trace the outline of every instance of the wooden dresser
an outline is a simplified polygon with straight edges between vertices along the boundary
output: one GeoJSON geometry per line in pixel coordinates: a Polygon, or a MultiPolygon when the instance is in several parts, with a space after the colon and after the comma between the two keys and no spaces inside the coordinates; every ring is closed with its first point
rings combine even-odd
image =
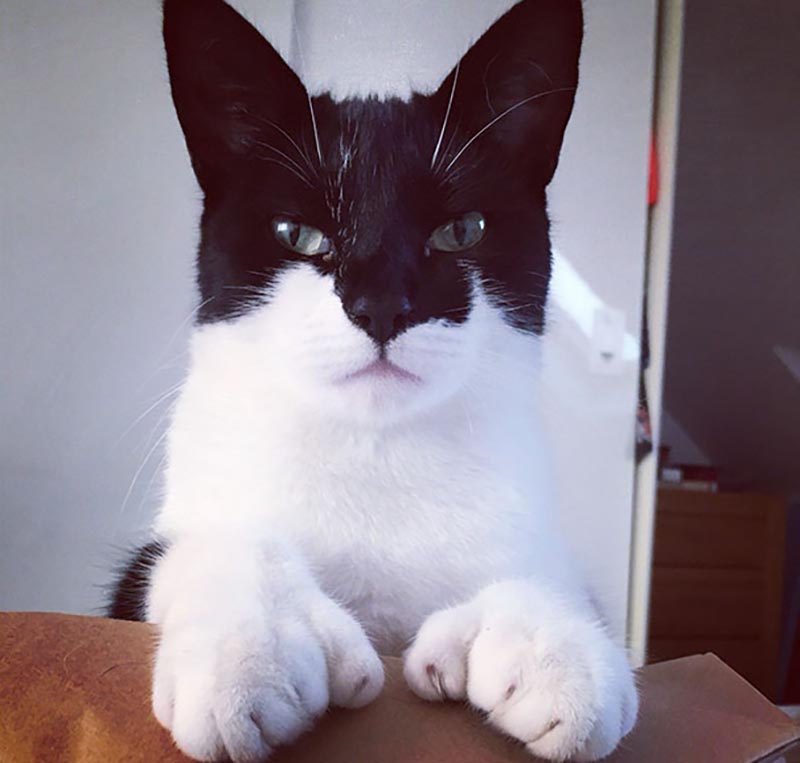
{"type": "Polygon", "coordinates": [[[780,496],[759,494],[699,492],[661,487],[658,492],[651,601],[648,658],[652,662],[702,652],[714,652],[769,697],[775,697],[778,672],[783,570],[785,547],[786,500],[780,496]]]}

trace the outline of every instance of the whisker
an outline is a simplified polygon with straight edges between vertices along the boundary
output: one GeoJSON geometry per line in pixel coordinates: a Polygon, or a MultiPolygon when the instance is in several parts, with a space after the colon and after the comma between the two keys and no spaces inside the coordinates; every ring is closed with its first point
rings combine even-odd
{"type": "Polygon", "coordinates": [[[185,381],[181,380],[156,399],[156,401],[146,408],[144,412],[139,415],[123,432],[118,439],[117,446],[133,429],[139,423],[151,412],[170,397],[179,393],[185,381]]]}
{"type": "Polygon", "coordinates": [[[309,106],[313,131],[317,153],[319,163],[321,168],[323,163],[322,158],[320,140],[316,120],[313,104],[310,94],[307,93],[307,98],[309,106]]]}
{"type": "MultiPolygon", "coordinates": [[[[443,176],[443,183],[455,185],[459,183],[459,179],[467,173],[468,167],[463,165],[451,172],[443,176]]],[[[480,180],[476,180],[469,186],[459,185],[457,190],[460,192],[464,192],[467,188],[478,185],[484,181],[480,180]]]]}
{"type": "Polygon", "coordinates": [[[173,364],[188,352],[184,349],[171,356],[171,360],[167,364],[166,359],[170,352],[174,343],[182,333],[185,328],[208,303],[216,298],[212,295],[193,307],[189,314],[184,317],[162,349],[155,362],[156,367],[136,388],[136,393],[141,393],[145,388],[161,371],[174,368],[173,364]]]}
{"type": "Polygon", "coordinates": [[[536,308],[540,308],[544,306],[544,302],[538,301],[540,302],[532,302],[516,306],[502,305],[499,306],[502,311],[506,313],[512,313],[536,308]]]}
{"type": "Polygon", "coordinates": [[[451,111],[459,75],[460,67],[460,60],[455,68],[453,81],[444,118],[439,136],[431,159],[430,168],[434,168],[437,158],[445,133],[451,111]]]}
{"type": "Polygon", "coordinates": [[[258,287],[250,285],[244,284],[242,285],[223,285],[222,288],[228,290],[237,291],[241,291],[248,292],[260,296],[264,295],[265,291],[263,287],[258,287]]]}
{"type": "Polygon", "coordinates": [[[165,350],[166,353],[185,327],[199,312],[205,306],[214,299],[213,295],[204,300],[194,307],[190,313],[184,318],[167,343],[165,350]]]}
{"type": "Polygon", "coordinates": [[[305,161],[311,171],[316,175],[317,173],[317,169],[313,164],[305,149],[305,147],[301,148],[284,129],[277,124],[268,120],[267,123],[275,129],[281,132],[286,138],[290,142],[305,161]]]}
{"type": "Polygon", "coordinates": [[[150,496],[154,484],[157,478],[163,474],[163,468],[167,460],[167,453],[165,451],[155,468],[143,492],[137,508],[137,513],[141,513],[145,503],[150,496]]]}
{"type": "Polygon", "coordinates": [[[466,305],[465,307],[455,308],[444,310],[437,313],[441,315],[446,315],[464,313],[469,313],[470,308],[466,305]]]}
{"type": "Polygon", "coordinates": [[[167,428],[148,451],[140,465],[136,471],[125,495],[117,517],[117,531],[119,528],[119,524],[125,512],[128,502],[137,483],[146,465],[155,451],[161,444],[169,434],[169,430],[167,428]]]}
{"type": "MultiPolygon", "coordinates": [[[[137,512],[141,512],[142,507],[149,494],[155,479],[161,474],[169,455],[166,447],[160,459],[158,464],[154,469],[150,479],[142,494],[142,498],[137,508],[137,512]]],[[[165,419],[174,412],[177,401],[174,401],[171,405],[162,412],[147,440],[144,447],[149,447],[156,433],[161,429],[165,419]]],[[[163,431],[167,433],[168,429],[163,431]]]]}
{"type": "Polygon", "coordinates": [[[262,156],[255,157],[261,161],[274,163],[282,167],[294,175],[312,189],[313,185],[305,176],[300,174],[290,166],[276,159],[262,156]]]}
{"type": "Polygon", "coordinates": [[[436,167],[434,171],[438,174],[445,159],[450,154],[459,132],[460,122],[458,121],[453,125],[453,129],[442,152],[436,167]]]}
{"type": "Polygon", "coordinates": [[[316,175],[317,171],[304,148],[303,148],[293,139],[289,133],[278,124],[270,120],[254,114],[248,114],[253,118],[281,133],[286,139],[295,149],[308,166],[309,169],[316,175]]]}
{"type": "Polygon", "coordinates": [[[288,155],[270,144],[257,140],[252,143],[266,149],[271,150],[285,159],[290,162],[292,166],[296,168],[297,172],[305,177],[308,182],[311,180],[306,176],[303,167],[288,155]]]}
{"type": "MultiPolygon", "coordinates": [[[[318,160],[321,169],[323,163],[320,140],[318,131],[315,113],[312,100],[310,94],[306,88],[306,95],[308,104],[318,160]]],[[[298,55],[300,59],[301,68],[304,73],[306,72],[306,65],[299,34],[297,30],[297,24],[293,25],[294,38],[297,48],[298,55]]]]}
{"type": "Polygon", "coordinates": [[[243,299],[235,301],[228,316],[229,319],[236,319],[241,318],[247,315],[255,309],[263,306],[264,304],[263,300],[249,299],[243,299]]]}
{"type": "Polygon", "coordinates": [[[576,87],[566,87],[553,89],[535,94],[524,99],[506,109],[476,132],[461,148],[445,168],[445,172],[448,172],[455,162],[458,160],[474,141],[504,117],[511,113],[522,106],[532,101],[542,98],[546,96],[563,92],[570,92],[575,91],[576,87]]]}
{"type": "Polygon", "coordinates": [[[248,270],[247,273],[254,276],[261,277],[269,278],[274,274],[270,271],[256,271],[248,270]]]}

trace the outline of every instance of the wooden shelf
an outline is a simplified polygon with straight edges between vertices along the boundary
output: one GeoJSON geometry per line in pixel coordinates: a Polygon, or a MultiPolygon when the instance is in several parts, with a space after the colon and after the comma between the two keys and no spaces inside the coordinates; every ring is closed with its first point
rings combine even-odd
{"type": "Polygon", "coordinates": [[[648,660],[652,662],[703,652],[714,652],[768,696],[774,698],[777,686],[786,512],[786,500],[781,496],[746,493],[716,493],[660,488],[657,500],[648,646],[648,660]]]}

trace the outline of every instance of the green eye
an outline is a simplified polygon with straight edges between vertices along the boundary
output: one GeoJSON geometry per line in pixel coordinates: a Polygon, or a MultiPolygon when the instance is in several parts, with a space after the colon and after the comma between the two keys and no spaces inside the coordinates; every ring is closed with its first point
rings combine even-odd
{"type": "Polygon", "coordinates": [[[454,252],[466,250],[477,244],[484,237],[486,226],[486,220],[480,212],[469,212],[437,228],[431,235],[427,244],[429,249],[447,252],[454,252]]]}
{"type": "Polygon", "coordinates": [[[333,248],[330,239],[320,230],[311,226],[293,221],[283,217],[277,217],[272,222],[273,232],[278,242],[291,251],[310,257],[329,255],[333,248]]]}

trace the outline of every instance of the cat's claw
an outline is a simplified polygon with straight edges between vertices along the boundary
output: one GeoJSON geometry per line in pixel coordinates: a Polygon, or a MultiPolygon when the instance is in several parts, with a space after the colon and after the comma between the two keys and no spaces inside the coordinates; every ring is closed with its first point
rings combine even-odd
{"type": "Polygon", "coordinates": [[[589,616],[556,607],[546,618],[527,613],[522,601],[518,607],[493,606],[491,595],[483,595],[471,603],[435,613],[424,623],[405,659],[405,677],[411,688],[425,700],[465,699],[484,712],[492,725],[522,742],[533,755],[550,760],[596,761],[610,754],[634,725],[638,706],[637,691],[625,653],[611,641],[604,629],[589,616]]]}

